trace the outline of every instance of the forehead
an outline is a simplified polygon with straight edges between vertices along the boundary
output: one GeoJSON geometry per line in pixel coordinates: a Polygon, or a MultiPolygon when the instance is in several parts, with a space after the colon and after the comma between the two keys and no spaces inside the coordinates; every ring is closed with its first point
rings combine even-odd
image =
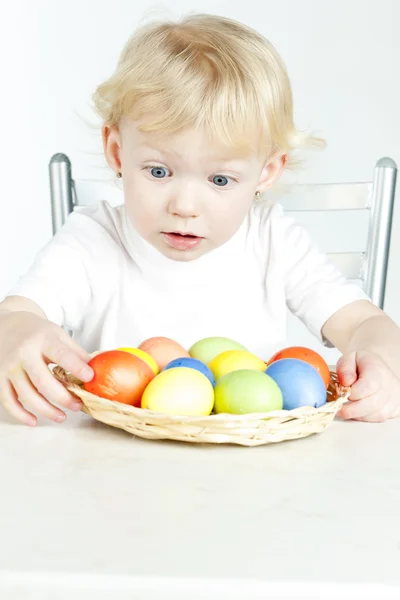
{"type": "Polygon", "coordinates": [[[192,157],[203,161],[216,162],[235,162],[239,163],[260,162],[256,154],[243,153],[237,148],[233,148],[216,140],[205,128],[190,128],[178,133],[170,134],[164,134],[142,131],[139,123],[131,120],[125,120],[121,127],[121,133],[122,143],[134,152],[143,154],[151,152],[173,157],[177,159],[188,160],[192,157]]]}

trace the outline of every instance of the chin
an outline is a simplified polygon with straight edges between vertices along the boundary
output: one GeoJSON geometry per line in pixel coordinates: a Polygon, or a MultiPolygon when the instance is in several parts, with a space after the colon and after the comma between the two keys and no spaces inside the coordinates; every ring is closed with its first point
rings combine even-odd
{"type": "Polygon", "coordinates": [[[211,250],[206,245],[200,244],[200,246],[192,249],[186,250],[181,250],[173,248],[173,247],[163,243],[158,243],[154,245],[159,252],[168,259],[173,260],[179,262],[190,262],[195,260],[199,258],[211,250]]]}
{"type": "Polygon", "coordinates": [[[177,250],[173,248],[162,249],[162,253],[168,258],[175,261],[180,262],[190,262],[199,258],[205,254],[207,250],[198,249],[181,251],[182,250],[177,250]]]}

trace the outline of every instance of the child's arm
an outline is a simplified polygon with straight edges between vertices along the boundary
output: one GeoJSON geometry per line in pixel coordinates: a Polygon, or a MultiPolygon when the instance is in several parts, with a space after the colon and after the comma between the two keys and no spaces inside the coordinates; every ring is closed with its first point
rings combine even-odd
{"type": "Polygon", "coordinates": [[[337,364],[337,371],[342,385],[352,386],[350,399],[352,402],[344,406],[341,413],[342,417],[370,421],[381,421],[400,416],[400,328],[382,311],[366,300],[359,300],[342,308],[329,318],[322,329],[322,334],[344,354],[337,364]]]}
{"type": "Polygon", "coordinates": [[[118,271],[115,267],[118,262],[119,248],[112,235],[115,215],[110,213],[108,205],[102,203],[98,210],[86,209],[72,213],[64,226],[37,255],[30,269],[10,291],[6,300],[0,304],[0,400],[14,416],[25,423],[36,424],[36,414],[58,421],[66,416],[56,405],[67,408],[80,407],[80,402],[65,389],[52,375],[48,367],[48,363],[57,363],[83,381],[90,381],[94,374],[88,364],[90,357],[63,328],[77,332],[83,331],[87,317],[91,312],[94,290],[98,294],[107,293],[118,281],[118,271]]]}
{"type": "Polygon", "coordinates": [[[4,301],[0,303],[0,314],[7,311],[14,312],[28,312],[36,315],[45,319],[46,319],[46,315],[43,311],[36,303],[29,299],[21,296],[8,296],[4,301]]]}
{"type": "Polygon", "coordinates": [[[350,281],[346,281],[343,276],[324,254],[312,243],[306,230],[286,216],[280,219],[278,214],[277,228],[280,233],[280,250],[284,263],[286,301],[291,311],[303,321],[311,332],[323,342],[327,342],[337,347],[343,354],[337,366],[340,382],[351,387],[350,403],[343,406],[342,417],[372,421],[381,421],[400,415],[400,330],[391,319],[371,303],[361,287],[350,281]]]}
{"type": "Polygon", "coordinates": [[[378,355],[400,378],[400,328],[381,310],[368,301],[364,300],[359,300],[342,308],[328,319],[322,330],[323,335],[344,354],[360,351],[369,351],[378,355]]]}

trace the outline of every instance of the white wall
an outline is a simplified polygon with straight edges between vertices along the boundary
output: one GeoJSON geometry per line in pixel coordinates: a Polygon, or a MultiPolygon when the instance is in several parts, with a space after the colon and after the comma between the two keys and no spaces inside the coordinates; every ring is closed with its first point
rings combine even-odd
{"type": "MultiPolygon", "coordinates": [[[[398,73],[400,61],[400,38],[398,34],[400,3],[396,0],[300,0],[232,0],[172,1],[155,4],[146,0],[136,3],[131,0],[68,0],[13,0],[0,6],[2,29],[0,44],[2,90],[0,102],[2,130],[1,143],[2,194],[0,203],[0,297],[4,296],[17,277],[28,268],[35,253],[51,236],[47,164],[52,154],[60,150],[71,156],[75,177],[96,177],[102,164],[100,138],[84,125],[77,114],[94,120],[89,107],[90,97],[97,84],[111,73],[123,44],[148,9],[157,9],[177,17],[188,10],[222,14],[241,20],[261,31],[275,44],[286,62],[293,85],[297,126],[318,130],[328,141],[328,150],[313,156],[301,178],[308,181],[369,180],[376,158],[387,154],[400,163],[400,87],[398,73]]],[[[397,201],[393,234],[386,309],[400,324],[400,270],[395,266],[400,254],[400,210],[397,201]]]]}

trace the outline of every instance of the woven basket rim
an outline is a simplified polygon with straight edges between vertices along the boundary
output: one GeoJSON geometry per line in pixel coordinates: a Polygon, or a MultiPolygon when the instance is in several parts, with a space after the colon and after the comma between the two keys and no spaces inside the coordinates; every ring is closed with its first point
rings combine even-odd
{"type": "Polygon", "coordinates": [[[203,416],[171,415],[144,409],[99,397],[83,389],[81,382],[56,365],[53,370],[54,375],[68,390],[82,400],[82,411],[98,421],[115,428],[125,430],[133,436],[153,440],[165,440],[215,445],[228,444],[251,447],[303,438],[324,431],[332,422],[339,409],[349,398],[350,390],[339,386],[336,374],[331,371],[331,385],[327,393],[330,398],[322,407],[303,406],[292,410],[284,410],[256,413],[234,414],[222,413],[203,416]]]}

